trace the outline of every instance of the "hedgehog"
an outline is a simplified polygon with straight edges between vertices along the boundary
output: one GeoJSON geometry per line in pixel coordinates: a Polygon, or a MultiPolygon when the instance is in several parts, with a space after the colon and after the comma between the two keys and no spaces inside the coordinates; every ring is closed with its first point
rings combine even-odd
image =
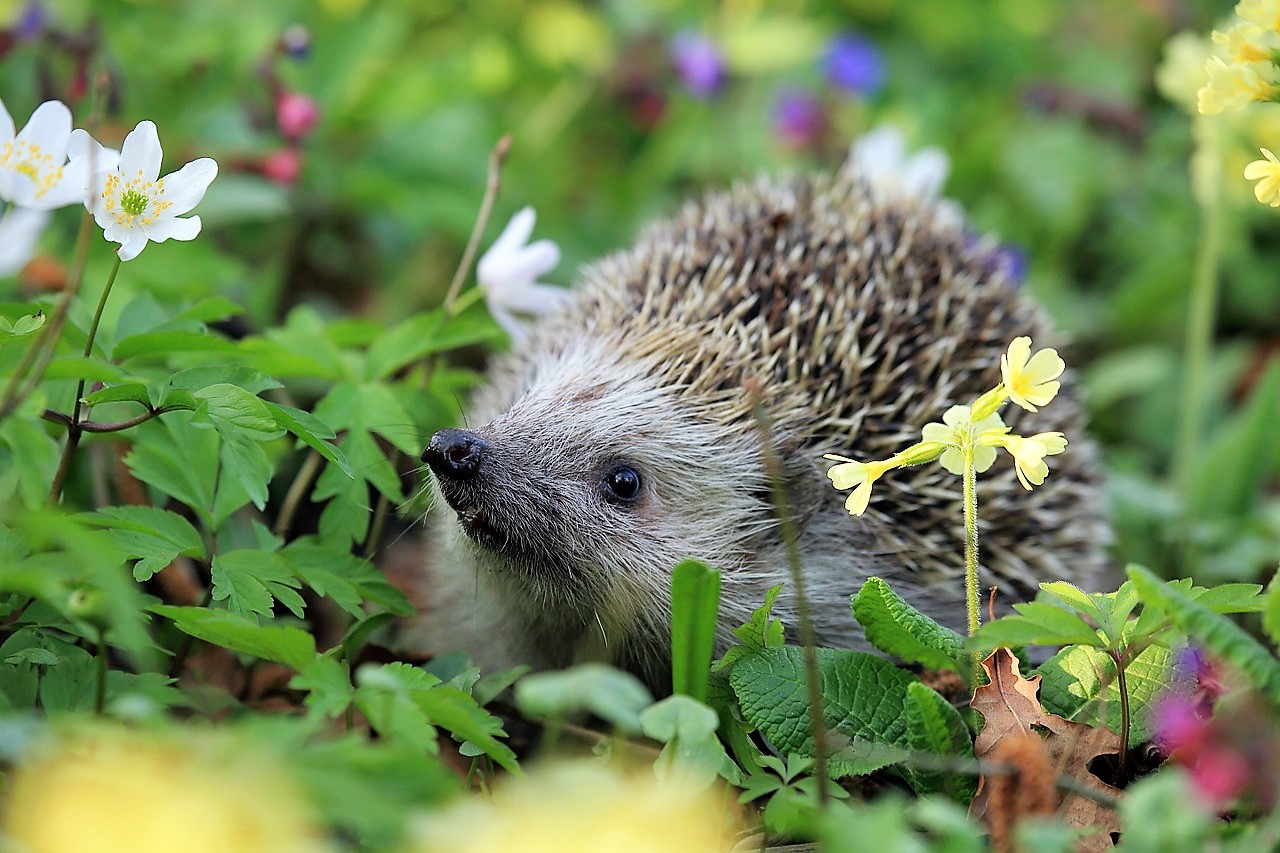
{"type": "MultiPolygon", "coordinates": [[[[469,409],[469,428],[438,430],[423,452],[441,513],[426,591],[425,640],[431,652],[465,651],[482,667],[560,668],[600,660],[632,672],[657,693],[670,692],[671,571],[682,559],[695,558],[723,572],[716,645],[723,650],[773,585],[785,585],[773,611],[795,632],[796,603],[773,489],[784,488],[818,643],[835,648],[868,650],[849,600],[869,576],[881,576],[914,607],[958,630],[965,622],[961,481],[934,463],[896,471],[880,481],[866,514],[851,518],[825,474],[825,454],[882,459],[918,440],[922,426],[999,382],[998,357],[1016,335],[1052,343],[1048,321],[998,261],[994,241],[976,236],[954,204],[872,172],[856,156],[834,173],[755,180],[709,194],[644,232],[634,246],[586,268],[573,298],[493,362],[469,409]],[[774,464],[768,468],[759,408],[766,412],[774,464]]],[[[1004,604],[1029,599],[1041,581],[1063,578],[1089,589],[1104,570],[1107,527],[1100,513],[1099,471],[1068,381],[1058,399],[1035,415],[1005,411],[1015,432],[1023,418],[1034,432],[1061,430],[1071,443],[1044,485],[1027,494],[1006,458],[979,480],[982,584],[996,587],[1004,604]]]]}

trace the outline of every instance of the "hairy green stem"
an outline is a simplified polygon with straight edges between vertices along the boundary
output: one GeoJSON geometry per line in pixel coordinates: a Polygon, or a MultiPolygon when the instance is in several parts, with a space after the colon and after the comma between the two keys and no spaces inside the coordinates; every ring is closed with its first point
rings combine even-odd
{"type": "Polygon", "coordinates": [[[963,489],[965,540],[965,584],[967,611],[967,624],[969,636],[974,636],[980,625],[978,580],[978,548],[976,471],[972,439],[965,445],[964,456],[963,489]]]}
{"type": "MultiPolygon", "coordinates": [[[[54,506],[60,501],[73,457],[83,431],[80,424],[86,380],[82,379],[78,382],[73,406],[72,423],[68,429],[67,441],[50,491],[49,504],[54,506]]],[[[82,353],[87,359],[92,353],[93,346],[103,312],[121,265],[121,259],[117,254],[94,314],[82,353]]]]}

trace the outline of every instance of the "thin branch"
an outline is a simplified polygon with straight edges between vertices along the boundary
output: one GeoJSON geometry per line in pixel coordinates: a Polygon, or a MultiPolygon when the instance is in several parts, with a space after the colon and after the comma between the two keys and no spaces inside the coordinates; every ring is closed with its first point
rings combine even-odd
{"type": "Polygon", "coordinates": [[[443,303],[446,315],[452,315],[452,308],[470,269],[501,186],[501,169],[510,150],[512,139],[508,133],[499,140],[490,154],[486,189],[478,215],[462,257],[451,282],[443,303]]]}
{"type": "Polygon", "coordinates": [[[108,433],[126,430],[166,413],[187,408],[183,406],[165,406],[155,407],[147,406],[147,410],[135,417],[115,422],[81,421],[77,424],[71,416],[48,409],[42,414],[42,418],[47,421],[65,426],[69,429],[76,428],[82,432],[95,433],[108,433]]]}

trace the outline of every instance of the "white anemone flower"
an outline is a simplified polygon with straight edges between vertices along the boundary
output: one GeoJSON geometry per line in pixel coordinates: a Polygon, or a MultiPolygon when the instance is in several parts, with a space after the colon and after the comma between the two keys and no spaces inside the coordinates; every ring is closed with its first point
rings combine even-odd
{"type": "Polygon", "coordinates": [[[0,217],[0,276],[8,276],[18,272],[24,267],[33,255],[39,239],[52,216],[51,211],[12,207],[0,217]]]}
{"type": "Polygon", "coordinates": [[[18,208],[46,211],[82,201],[88,179],[87,164],[83,161],[67,163],[68,145],[72,134],[70,110],[61,101],[47,101],[39,105],[21,131],[15,132],[15,125],[4,104],[0,100],[0,199],[18,208]]]}
{"type": "Polygon", "coordinates": [[[938,198],[949,171],[949,160],[941,149],[930,147],[908,155],[905,139],[897,129],[887,125],[875,128],[855,141],[851,149],[848,164],[850,171],[864,179],[877,192],[883,195],[909,196],[930,201],[938,198]]]}
{"type": "Polygon", "coordinates": [[[149,241],[160,242],[170,239],[187,241],[196,238],[201,228],[200,216],[182,217],[199,203],[217,173],[217,163],[209,158],[199,158],[166,177],[159,177],[162,152],[154,122],[142,121],[125,138],[117,165],[98,172],[89,200],[90,208],[106,239],[121,244],[117,252],[122,261],[131,260],[139,254],[149,241]]]}
{"type": "Polygon", "coordinates": [[[540,283],[537,279],[554,268],[560,261],[560,249],[554,242],[546,239],[528,243],[536,221],[536,214],[532,207],[525,207],[514,215],[498,238],[479,260],[477,267],[477,277],[492,316],[507,332],[514,343],[523,342],[527,335],[526,325],[513,314],[543,315],[558,308],[570,300],[572,294],[566,289],[540,283]]]}

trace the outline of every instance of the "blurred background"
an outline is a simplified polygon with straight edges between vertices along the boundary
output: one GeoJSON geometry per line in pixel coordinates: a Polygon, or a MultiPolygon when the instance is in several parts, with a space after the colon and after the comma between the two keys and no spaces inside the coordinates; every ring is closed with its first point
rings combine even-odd
{"type": "MultiPolygon", "coordinates": [[[[486,245],[516,209],[532,204],[539,214],[535,235],[559,242],[563,263],[546,279],[569,286],[582,264],[628,243],[642,226],[700,190],[758,174],[833,168],[858,134],[884,122],[899,127],[914,147],[939,146],[953,163],[945,190],[1005,246],[1003,262],[1046,307],[1070,342],[1064,353],[1082,382],[1110,476],[1119,562],[1140,562],[1168,575],[1193,571],[1200,583],[1268,578],[1280,558],[1279,443],[1280,379],[1266,365],[1280,347],[1280,213],[1255,201],[1241,171],[1260,146],[1280,147],[1280,104],[1262,104],[1216,120],[1216,144],[1199,150],[1218,161],[1222,245],[1206,444],[1179,490],[1170,485],[1188,296],[1202,225],[1188,167],[1203,120],[1189,112],[1210,31],[1232,11],[1224,0],[1099,0],[1066,4],[1052,0],[840,0],[787,4],[543,0],[262,2],[258,0],[0,0],[0,96],[19,126],[42,99],[61,98],[101,142],[116,147],[139,119],[156,121],[168,171],[200,155],[217,158],[222,171],[199,210],[206,230],[196,242],[153,248],[131,263],[117,288],[170,304],[220,293],[244,306],[247,330],[270,328],[301,303],[327,314],[388,321],[440,303],[480,206],[490,149],[507,132],[513,139],[486,245]],[[95,109],[95,79],[109,74],[95,109]]],[[[29,300],[63,285],[77,212],[63,210],[24,271],[0,280],[0,301],[29,300]]],[[[111,245],[94,243],[86,283],[95,289],[111,263],[111,245]]]]}

